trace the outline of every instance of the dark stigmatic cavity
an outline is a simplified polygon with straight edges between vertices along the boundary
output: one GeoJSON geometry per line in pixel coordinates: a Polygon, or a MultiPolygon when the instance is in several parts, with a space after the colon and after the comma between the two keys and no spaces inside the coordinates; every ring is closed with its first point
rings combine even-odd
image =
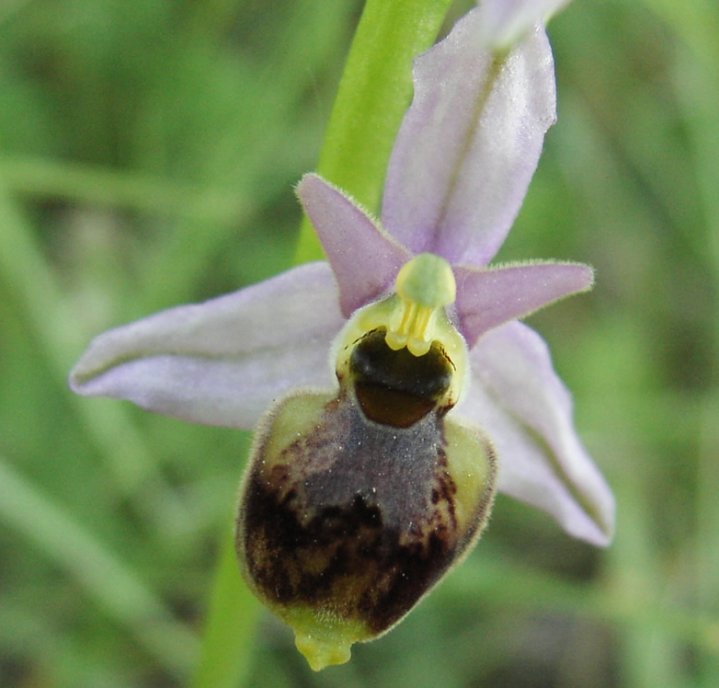
{"type": "Polygon", "coordinates": [[[370,419],[376,422],[400,428],[410,427],[433,409],[449,388],[454,370],[454,366],[439,343],[434,342],[426,355],[415,357],[406,347],[394,352],[385,342],[386,329],[382,328],[368,333],[355,346],[350,359],[350,374],[354,383],[356,395],[363,412],[370,419]]]}

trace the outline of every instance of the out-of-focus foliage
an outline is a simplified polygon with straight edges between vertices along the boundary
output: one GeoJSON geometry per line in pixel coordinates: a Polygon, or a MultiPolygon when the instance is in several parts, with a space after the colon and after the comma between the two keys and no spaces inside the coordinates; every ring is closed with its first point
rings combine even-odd
{"type": "MultiPolygon", "coordinates": [[[[291,184],[313,166],[361,3],[353,0],[178,0],[6,0],[0,7],[0,686],[67,688],[177,685],[191,675],[220,542],[229,524],[249,439],[245,434],[152,416],[117,401],[75,399],[64,385],[67,371],[94,333],[164,307],[229,291],[282,270],[292,259],[299,212],[291,184]]],[[[586,261],[597,267],[597,288],[531,319],[552,344],[557,367],[574,392],[579,428],[618,495],[618,529],[615,543],[605,552],[568,539],[546,516],[500,497],[489,530],[477,550],[403,625],[382,641],[356,648],[351,664],[312,675],[292,646],[290,632],[266,615],[253,630],[247,685],[277,686],[550,687],[719,686],[719,448],[718,325],[719,251],[719,7],[710,0],[577,0],[549,27],[557,62],[560,120],[549,135],[540,168],[502,259],[549,257],[586,261]]]]}

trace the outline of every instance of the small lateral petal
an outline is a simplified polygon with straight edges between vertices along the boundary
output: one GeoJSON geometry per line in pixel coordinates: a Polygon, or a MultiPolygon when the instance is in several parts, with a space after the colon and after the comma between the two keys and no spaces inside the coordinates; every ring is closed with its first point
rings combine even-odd
{"type": "Polygon", "coordinates": [[[519,210],[540,155],[545,132],[555,120],[555,89],[553,59],[544,29],[537,27],[510,53],[498,55],[481,43],[482,18],[476,9],[459,21],[447,38],[415,60],[415,97],[402,125],[389,165],[382,215],[383,224],[390,233],[415,252],[435,252],[453,263],[485,265],[492,259],[503,242],[519,210]]]}
{"type": "Polygon", "coordinates": [[[383,230],[373,218],[345,193],[316,174],[306,174],[297,186],[296,192],[307,214],[315,227],[339,283],[342,313],[347,317],[358,308],[382,295],[391,285],[400,267],[411,258],[410,252],[383,230]]]}
{"type": "Polygon", "coordinates": [[[497,446],[500,468],[499,489],[546,511],[555,517],[568,533],[597,545],[607,545],[613,535],[615,506],[611,491],[581,442],[573,426],[571,396],[553,368],[546,343],[538,334],[523,324],[513,322],[489,332],[471,352],[472,382],[466,399],[457,410],[458,414],[485,428],[497,446]]]}
{"type": "Polygon", "coordinates": [[[336,283],[328,263],[312,263],[294,269],[259,284],[200,304],[176,307],[100,335],[92,342],[70,375],[72,390],[87,396],[106,396],[129,400],[145,409],[205,424],[252,428],[269,404],[292,388],[314,385],[332,387],[335,383],[327,357],[331,341],[344,323],[339,309],[336,283]]]}
{"type": "Polygon", "coordinates": [[[509,321],[525,317],[533,312],[569,295],[588,290],[593,286],[593,269],[587,265],[565,262],[534,262],[525,264],[513,264],[483,269],[455,265],[454,270],[457,286],[457,312],[461,330],[470,348],[487,331],[509,321]]]}
{"type": "Polygon", "coordinates": [[[569,0],[482,0],[479,4],[479,11],[481,18],[482,34],[482,41],[496,50],[504,50],[520,39],[538,23],[546,24],[550,17],[569,2],[569,0]]]}

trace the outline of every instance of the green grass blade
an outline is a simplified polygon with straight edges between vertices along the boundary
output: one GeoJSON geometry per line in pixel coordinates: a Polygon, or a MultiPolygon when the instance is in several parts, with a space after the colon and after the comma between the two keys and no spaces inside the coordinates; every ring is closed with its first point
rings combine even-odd
{"type": "Polygon", "coordinates": [[[39,547],[43,554],[57,564],[78,583],[105,612],[128,629],[142,646],[173,674],[179,678],[186,676],[197,653],[197,641],[193,633],[175,618],[158,597],[144,584],[139,576],[109,551],[64,509],[22,477],[6,460],[0,457],[0,515],[5,523],[39,547]]]}

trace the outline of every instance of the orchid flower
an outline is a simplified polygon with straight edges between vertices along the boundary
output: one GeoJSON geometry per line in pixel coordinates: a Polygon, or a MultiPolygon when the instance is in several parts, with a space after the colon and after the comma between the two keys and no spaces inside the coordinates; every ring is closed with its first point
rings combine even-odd
{"type": "Polygon", "coordinates": [[[96,337],[71,374],[71,386],[78,393],[127,399],[147,409],[201,423],[258,429],[238,518],[238,549],[246,576],[256,593],[295,628],[298,645],[315,669],[348,659],[350,643],[375,637],[396,623],[471,547],[486,523],[495,488],[550,513],[569,534],[597,545],[608,544],[613,531],[614,497],[573,429],[571,396],[553,369],[548,349],[540,335],[518,320],[549,304],[592,287],[593,269],[571,262],[532,262],[490,266],[518,212],[541,153],[544,134],[555,119],[555,86],[550,45],[539,21],[562,1],[486,3],[462,18],[447,37],[415,61],[415,96],[401,127],[389,165],[380,220],[374,218],[350,196],[316,174],[304,175],[296,191],[323,244],[328,260],[299,266],[264,282],[198,305],[179,306],[96,337]],[[383,519],[396,530],[393,574],[359,558],[359,545],[327,543],[317,550],[319,514],[324,534],[331,524],[353,518],[352,542],[361,541],[383,519]],[[397,580],[414,576],[408,544],[439,553],[431,571],[422,569],[411,591],[397,580]],[[304,538],[316,544],[300,554],[288,551],[304,538]],[[414,498],[427,508],[406,507],[414,498]]]}

